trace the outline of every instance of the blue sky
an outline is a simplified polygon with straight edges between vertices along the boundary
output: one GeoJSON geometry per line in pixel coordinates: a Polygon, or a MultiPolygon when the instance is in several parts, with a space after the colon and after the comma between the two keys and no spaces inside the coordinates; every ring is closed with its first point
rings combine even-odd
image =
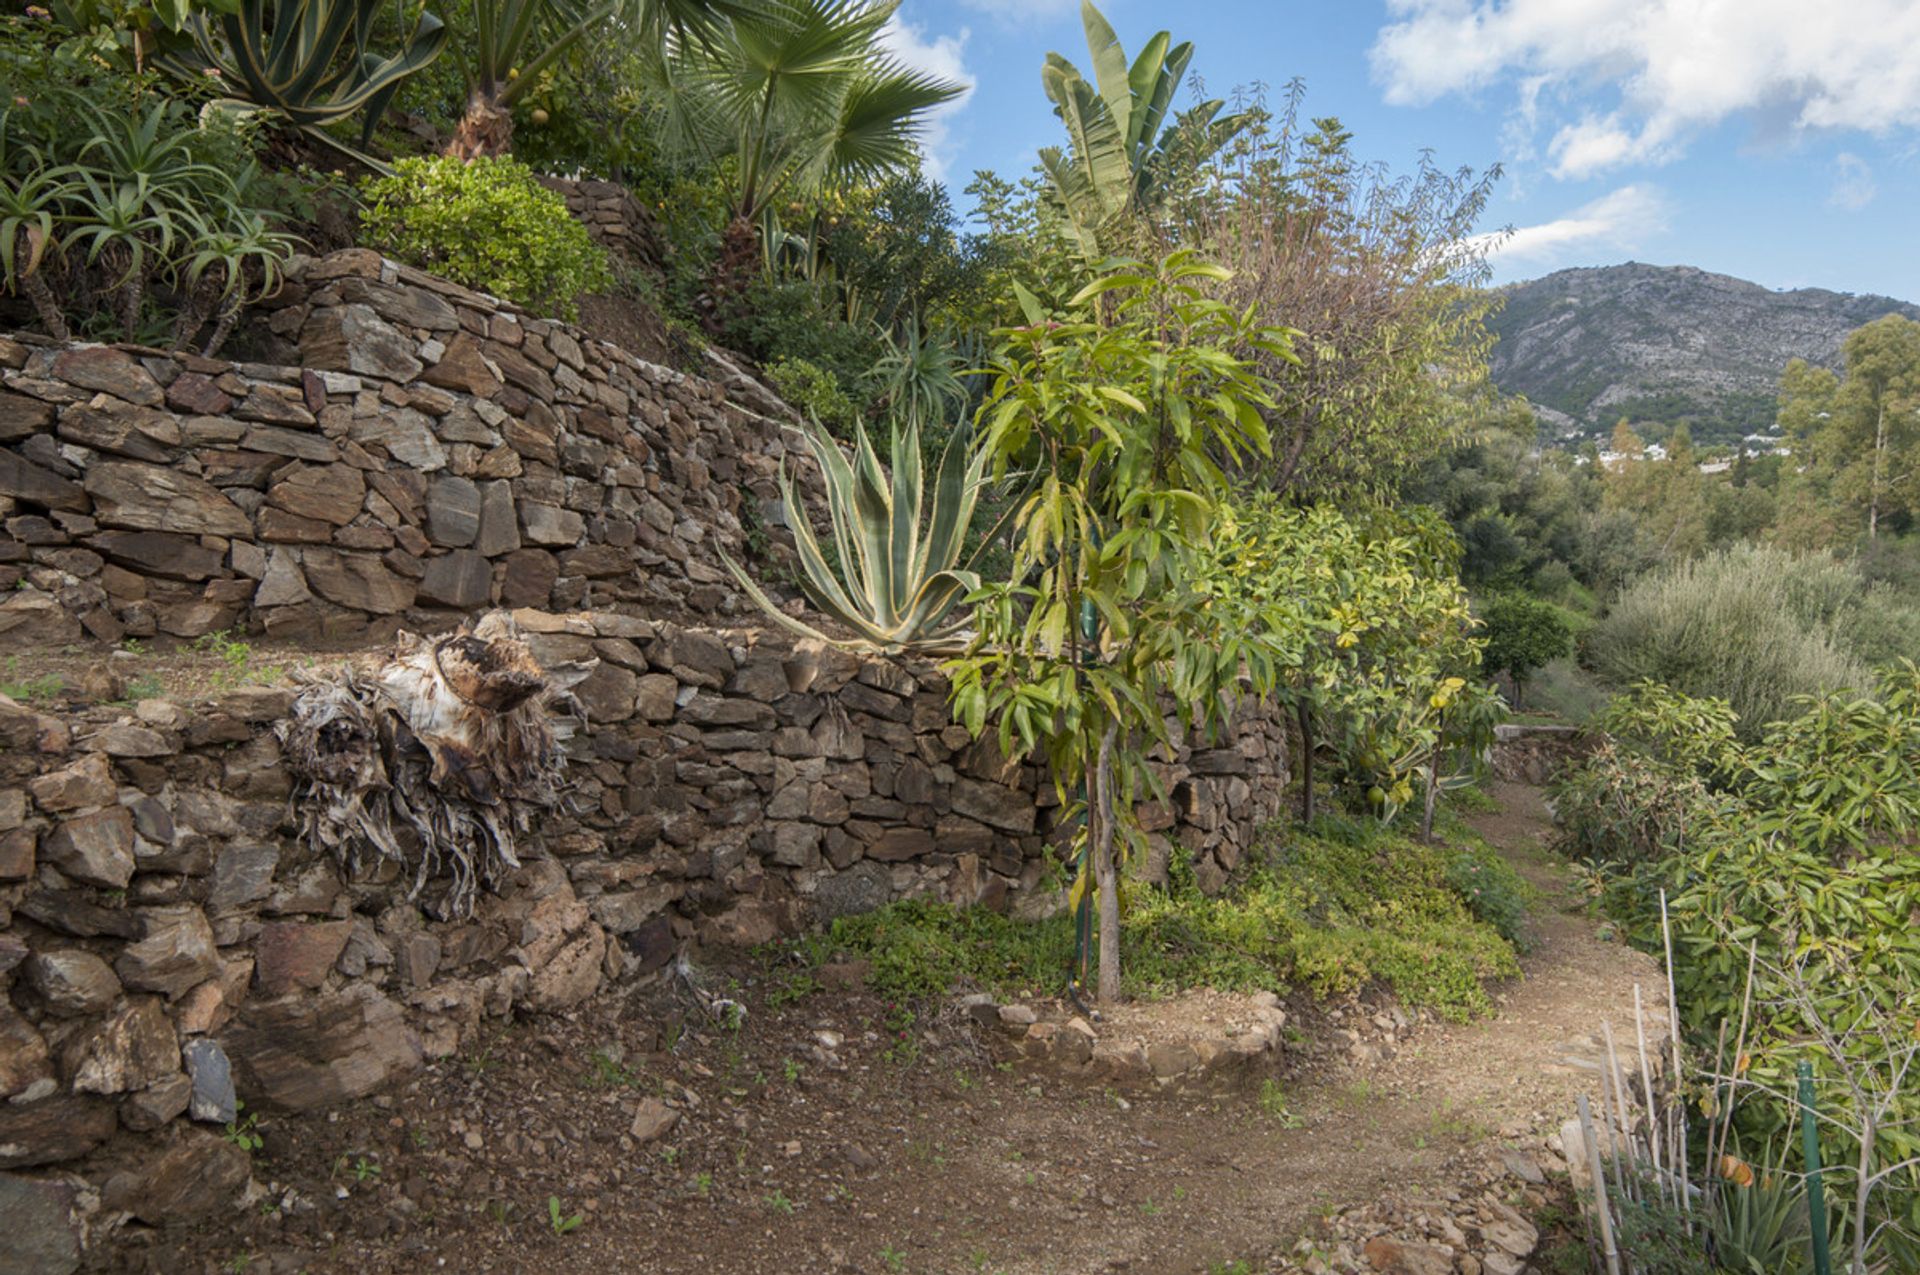
{"type": "MultiPolygon", "coordinates": [[[[1920,300],[1920,0],[1187,0],[1108,0],[1102,7],[1130,53],[1162,27],[1197,46],[1193,66],[1216,97],[1240,85],[1305,78],[1307,113],[1337,115],[1355,134],[1358,154],[1406,170],[1425,147],[1443,167],[1503,165],[1506,169],[1482,229],[1515,229],[1494,263],[1501,282],[1562,268],[1633,260],[1701,266],[1775,287],[1816,286],[1920,300]]],[[[972,92],[935,122],[927,146],[963,210],[970,203],[959,191],[978,167],[1018,177],[1060,133],[1038,80],[1045,52],[1058,49],[1089,71],[1077,0],[904,0],[891,37],[905,60],[971,81],[972,92]]]]}

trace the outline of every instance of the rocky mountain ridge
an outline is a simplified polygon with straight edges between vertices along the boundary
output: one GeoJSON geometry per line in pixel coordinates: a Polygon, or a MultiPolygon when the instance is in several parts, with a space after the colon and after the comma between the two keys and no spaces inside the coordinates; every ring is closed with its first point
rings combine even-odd
{"type": "Polygon", "coordinates": [[[1492,378],[1504,391],[1526,395],[1562,434],[1602,434],[1623,416],[1637,421],[1690,422],[1696,440],[1729,439],[1771,426],[1780,371],[1794,356],[1837,368],[1846,334],[1890,312],[1920,319],[1920,306],[1883,296],[1850,294],[1815,288],[1781,290],[1687,266],[1666,267],[1630,262],[1617,266],[1568,269],[1500,289],[1505,303],[1489,324],[1499,338],[1491,360],[1492,378]]]}

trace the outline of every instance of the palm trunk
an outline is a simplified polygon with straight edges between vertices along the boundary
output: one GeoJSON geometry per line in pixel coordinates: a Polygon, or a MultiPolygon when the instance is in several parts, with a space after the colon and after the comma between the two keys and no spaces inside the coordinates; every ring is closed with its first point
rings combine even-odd
{"type": "Polygon", "coordinates": [[[455,133],[444,152],[447,156],[469,161],[506,155],[511,151],[513,124],[510,108],[502,101],[502,87],[495,85],[477,85],[470,94],[465,112],[455,133]]]}
{"type": "Polygon", "coordinates": [[[1115,815],[1113,762],[1112,753],[1118,726],[1109,724],[1098,748],[1089,812],[1094,871],[1099,908],[1098,999],[1104,1005],[1116,1004],[1121,998],[1120,909],[1118,893],[1118,866],[1115,853],[1115,815]]]}

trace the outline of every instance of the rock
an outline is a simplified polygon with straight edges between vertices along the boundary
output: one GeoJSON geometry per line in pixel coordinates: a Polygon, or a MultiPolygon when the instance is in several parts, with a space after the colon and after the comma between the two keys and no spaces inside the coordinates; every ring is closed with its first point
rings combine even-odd
{"type": "Polygon", "coordinates": [[[1523,1259],[1530,1256],[1538,1245],[1539,1237],[1537,1229],[1517,1216],[1511,1219],[1499,1219],[1485,1224],[1482,1234],[1488,1243],[1517,1258],[1523,1259]]]}
{"type": "Polygon", "coordinates": [[[224,416],[232,406],[234,400],[218,388],[212,379],[201,373],[186,371],[179,374],[166,388],[165,398],[168,406],[178,411],[201,416],[224,416]]]}
{"type": "Polygon", "coordinates": [[[415,600],[416,586],[412,582],[394,573],[378,558],[367,554],[343,552],[329,549],[310,548],[303,551],[306,579],[312,590],[327,600],[349,608],[381,615],[397,613],[410,607],[415,600]]]}
{"type": "Polygon", "coordinates": [[[12,442],[45,432],[52,427],[55,414],[53,405],[27,396],[0,390],[0,442],[12,442]]]}
{"type": "Polygon", "coordinates": [[[55,358],[52,371],[54,378],[82,388],[103,392],[141,406],[158,407],[164,402],[163,392],[153,376],[127,353],[107,346],[83,346],[64,350],[55,358]]]}
{"type": "Polygon", "coordinates": [[[0,1254],[0,1271],[8,1275],[69,1275],[78,1269],[81,1257],[80,1237],[73,1216],[73,1189],[65,1183],[30,1179],[10,1174],[0,1174],[0,1234],[6,1237],[4,1254],[0,1254]]]}
{"type": "Polygon", "coordinates": [[[0,999],[0,1099],[9,1099],[35,1086],[52,1083],[52,1069],[49,1048],[39,1032],[4,999],[0,999]]]}
{"type": "Polygon", "coordinates": [[[111,804],[117,797],[118,790],[112,776],[109,759],[102,754],[91,753],[66,766],[28,781],[27,790],[42,810],[54,813],[111,804]]]}
{"type": "Polygon", "coordinates": [[[119,1094],[139,1089],[180,1070],[180,1056],[173,1027],[157,999],[144,997],[131,1001],[96,1029],[80,1033],[68,1042],[63,1058],[63,1071],[71,1077],[70,1087],[74,1093],[119,1094]]]}
{"type": "Polygon", "coordinates": [[[74,816],[62,821],[44,840],[41,851],[44,858],[74,880],[108,889],[125,889],[135,869],[133,819],[125,808],[114,806],[90,814],[74,816]]]}
{"type": "Polygon", "coordinates": [[[351,934],[352,924],[348,921],[313,922],[277,921],[263,925],[255,945],[255,985],[260,994],[269,998],[282,996],[296,989],[314,990],[321,987],[351,934]]]}
{"type": "Polygon", "coordinates": [[[478,528],[472,548],[489,559],[521,548],[517,510],[510,481],[498,480],[482,484],[478,528]]]}
{"type": "Polygon", "coordinates": [[[631,672],[612,663],[602,662],[574,688],[574,693],[586,711],[589,722],[612,723],[624,721],[633,716],[639,679],[631,672]]]}
{"type": "Polygon", "coordinates": [[[426,508],[428,537],[437,545],[452,548],[472,546],[478,534],[482,510],[482,498],[480,488],[467,478],[443,474],[429,485],[426,508]]]}
{"type": "Polygon", "coordinates": [[[630,1136],[642,1147],[667,1136],[678,1123],[681,1115],[656,1097],[647,1097],[638,1102],[629,1130],[630,1136]]]}
{"type": "Polygon", "coordinates": [[[636,711],[641,720],[654,723],[671,721],[676,713],[679,682],[669,674],[649,673],[638,677],[636,693],[636,711]]]}
{"type": "Polygon", "coordinates": [[[113,1182],[108,1190],[108,1201],[153,1226],[199,1218],[222,1208],[251,1178],[251,1162],[247,1152],[220,1136],[208,1133],[182,1137],[174,1146],[148,1161],[128,1183],[113,1182]]]}
{"type": "Polygon", "coordinates": [[[1374,1270],[1383,1275],[1453,1275],[1454,1267],[1452,1256],[1435,1247],[1385,1236],[1375,1236],[1363,1246],[1363,1255],[1374,1270]]]}
{"type": "Polygon", "coordinates": [[[705,921],[700,931],[700,942],[719,946],[750,947],[769,943],[780,934],[780,917],[773,905],[764,900],[745,898],[737,901],[726,911],[705,921]]]}
{"type": "Polygon", "coordinates": [[[266,897],[271,891],[280,856],[278,848],[271,845],[239,845],[223,849],[214,863],[213,879],[206,903],[207,909],[216,915],[242,907],[266,897]]]}
{"type": "Polygon", "coordinates": [[[299,342],[305,367],[358,374],[404,383],[419,377],[425,367],[417,355],[416,344],[382,319],[366,304],[349,304],[315,309],[301,330],[299,342]]]}
{"type": "Polygon", "coordinates": [[[1197,1067],[1200,1061],[1198,1054],[1192,1045],[1184,1042],[1156,1042],[1147,1047],[1147,1060],[1149,1068],[1156,1078],[1166,1079],[1177,1077],[1197,1067]]]}
{"type": "Polygon", "coordinates": [[[151,1083],[147,1088],[130,1095],[120,1104],[119,1113],[121,1123],[134,1132],[151,1132],[175,1120],[188,1109],[193,1085],[186,1074],[176,1074],[151,1083]]]}
{"type": "Polygon", "coordinates": [[[435,434],[427,417],[409,408],[368,418],[356,418],[349,430],[349,438],[363,446],[377,446],[402,466],[425,473],[445,468],[448,453],[435,434]]]}
{"type": "MultiPolygon", "coordinates": [[[[103,728],[87,739],[87,745],[115,758],[152,758],[170,756],[175,750],[165,737],[155,730],[124,721],[115,723],[103,728]]],[[[140,823],[136,815],[136,829],[140,823]]]]}
{"type": "Polygon", "coordinates": [[[296,464],[288,469],[267,491],[269,503],[298,516],[344,527],[358,516],[365,502],[366,484],[359,470],[344,464],[320,465],[296,464]]]}
{"type": "Polygon", "coordinates": [[[309,600],[312,595],[299,565],[295,550],[276,546],[267,553],[267,566],[253,597],[253,606],[260,608],[294,605],[309,600]]]}
{"type": "Polygon", "coordinates": [[[26,963],[27,984],[43,998],[52,1013],[76,1016],[104,1013],[121,994],[122,983],[105,961],[89,952],[75,948],[38,953],[26,963]]]}
{"type": "Polygon", "coordinates": [[[202,544],[198,538],[164,531],[108,531],[90,538],[85,542],[109,561],[138,574],[191,582],[211,579],[225,574],[225,561],[221,553],[202,544]]]}
{"type": "Polygon", "coordinates": [[[841,916],[870,912],[884,905],[892,896],[890,873],[881,863],[861,862],[841,871],[822,876],[817,884],[814,897],[814,909],[817,919],[826,923],[841,916]]]}
{"type": "Polygon", "coordinates": [[[518,503],[524,539],[534,545],[573,547],[581,542],[585,534],[584,519],[576,512],[548,504],[524,500],[518,503]]]}
{"type": "Polygon", "coordinates": [[[545,607],[549,603],[558,575],[558,562],[551,553],[541,549],[524,548],[506,554],[501,591],[501,605],[511,607],[545,607]]]}
{"type": "Polygon", "coordinates": [[[0,1168],[16,1168],[64,1162],[87,1154],[113,1134],[117,1125],[113,1104],[98,1098],[83,1096],[58,1096],[27,1103],[0,1103],[0,1168]]]}
{"type": "Polygon", "coordinates": [[[69,405],[61,414],[58,435],[65,441],[98,451],[156,463],[167,463],[182,442],[182,432],[176,418],[159,411],[96,400],[91,403],[69,405]]]}
{"type": "Polygon", "coordinates": [[[606,949],[606,936],[598,926],[590,924],[549,959],[532,969],[525,1003],[530,1010],[549,1011],[571,1008],[586,1000],[600,985],[606,949]]]}
{"type": "Polygon", "coordinates": [[[251,519],[218,489],[177,468],[128,461],[96,463],[88,468],[83,485],[93,501],[93,515],[104,526],[156,531],[249,538],[254,530],[251,519]]]}
{"type": "Polygon", "coordinates": [[[148,909],[143,913],[144,937],[121,952],[115,967],[127,987],[161,993],[172,1001],[220,971],[214,933],[200,908],[191,904],[148,909]]]}
{"type": "Polygon", "coordinates": [[[1038,1020],[1035,1011],[1029,1006],[1017,1004],[1011,1004],[998,1007],[998,1018],[1001,1023],[1011,1028],[1023,1028],[1031,1025],[1038,1020]]]}
{"type": "Polygon", "coordinates": [[[1532,1156],[1516,1151],[1503,1152],[1503,1163],[1509,1173],[1527,1183],[1534,1185],[1544,1185],[1546,1179],[1544,1174],[1532,1156]]]}
{"type": "Polygon", "coordinates": [[[1031,834],[1035,829],[1036,809],[1032,795],[1009,787],[962,778],[955,781],[951,791],[952,808],[957,813],[1003,831],[1023,835],[1031,834]]]}
{"type": "Polygon", "coordinates": [[[238,1087],[250,1104],[294,1111],[312,1110],[367,1095],[418,1070],[424,1060],[420,1041],[407,1026],[399,1006],[370,986],[360,983],[337,995],[308,996],[248,1005],[221,1035],[221,1042],[232,1062],[238,1087]]]}
{"type": "Polygon", "coordinates": [[[89,509],[89,499],[83,486],[36,464],[11,449],[0,449],[0,496],[9,497],[48,509],[84,513],[89,509]]]}
{"type": "Polygon", "coordinates": [[[190,1081],[190,1098],[186,1110],[192,1120],[226,1125],[236,1120],[238,1107],[229,1059],[217,1042],[203,1037],[188,1040],[181,1051],[190,1081]]]}
{"type": "Polygon", "coordinates": [[[431,559],[419,584],[416,599],[418,605],[442,606],[462,610],[473,610],[485,607],[490,600],[493,575],[491,564],[478,552],[468,549],[458,549],[431,559]]]}
{"type": "Polygon", "coordinates": [[[0,599],[0,636],[9,646],[33,648],[70,645],[84,639],[83,627],[70,611],[51,596],[31,588],[22,588],[0,599]]]}

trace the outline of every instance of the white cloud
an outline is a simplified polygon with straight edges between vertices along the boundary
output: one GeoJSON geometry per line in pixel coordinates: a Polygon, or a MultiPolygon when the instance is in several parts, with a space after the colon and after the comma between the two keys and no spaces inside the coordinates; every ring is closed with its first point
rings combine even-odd
{"type": "Polygon", "coordinates": [[[955,35],[928,36],[925,27],[903,21],[896,13],[881,31],[881,43],[892,56],[907,67],[966,85],[963,94],[931,111],[925,119],[920,140],[926,159],[927,176],[944,183],[953,157],[950,145],[950,124],[952,116],[970,100],[976,81],[965,65],[965,46],[971,33],[964,27],[955,35]]]}
{"type": "Polygon", "coordinates": [[[1487,248],[1490,257],[1507,262],[1532,262],[1559,257],[1570,250],[1604,248],[1632,252],[1645,238],[1666,228],[1666,203],[1657,189],[1642,185],[1627,185],[1549,222],[1476,237],[1476,242],[1487,248]]]}
{"type": "Polygon", "coordinates": [[[1871,166],[1861,156],[1848,152],[1841,152],[1834,161],[1835,183],[1828,200],[1829,205],[1851,211],[1862,209],[1874,199],[1877,193],[1877,186],[1871,166]]]}
{"type": "Polygon", "coordinates": [[[1391,102],[1415,105],[1520,79],[1516,114],[1525,117],[1528,133],[1551,104],[1584,104],[1595,89],[1613,88],[1618,102],[1602,113],[1583,109],[1576,120],[1559,123],[1548,149],[1555,175],[1579,179],[1630,162],[1663,162],[1678,155],[1685,136],[1745,111],[1782,111],[1795,129],[1890,130],[1920,127],[1920,4],[1905,0],[1636,0],[1388,0],[1393,20],[1380,31],[1371,52],[1373,70],[1391,102]]]}
{"type": "Polygon", "coordinates": [[[1081,0],[964,0],[965,5],[986,15],[1005,25],[1031,26],[1054,20],[1079,10],[1081,0]]]}

